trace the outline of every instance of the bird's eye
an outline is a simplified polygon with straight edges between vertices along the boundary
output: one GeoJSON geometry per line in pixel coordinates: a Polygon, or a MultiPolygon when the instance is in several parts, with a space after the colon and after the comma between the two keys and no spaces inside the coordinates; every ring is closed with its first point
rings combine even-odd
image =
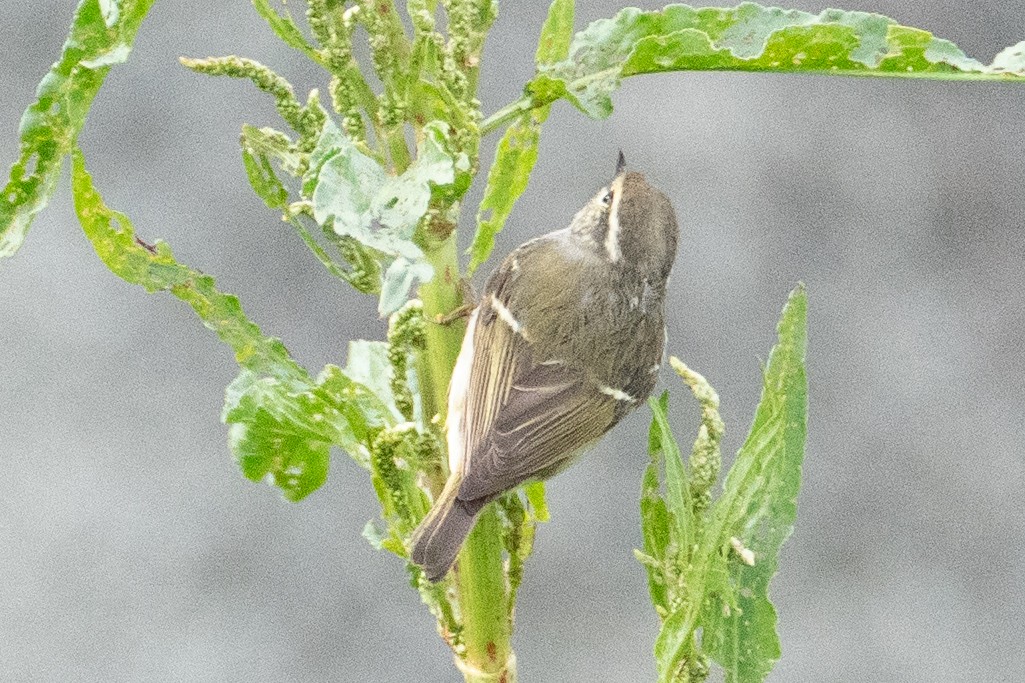
{"type": "Polygon", "coordinates": [[[612,190],[605,194],[601,200],[602,203],[607,206],[611,204],[613,196],[612,190]]]}

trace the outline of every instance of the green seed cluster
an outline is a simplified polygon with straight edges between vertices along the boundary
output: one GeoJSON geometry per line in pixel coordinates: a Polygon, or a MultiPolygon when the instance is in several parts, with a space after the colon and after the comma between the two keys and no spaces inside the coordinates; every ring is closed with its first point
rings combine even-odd
{"type": "Polygon", "coordinates": [[[670,357],[670,365],[689,387],[701,406],[702,416],[698,434],[693,445],[689,462],[694,511],[699,517],[710,506],[712,498],[712,489],[718,479],[722,461],[720,444],[725,428],[724,424],[719,414],[719,398],[715,391],[703,376],[692,370],[676,357],[670,357]]]}
{"type": "Polygon", "coordinates": [[[335,243],[343,259],[351,266],[346,276],[347,281],[360,292],[375,294],[380,290],[380,265],[360,242],[352,236],[340,236],[335,234],[330,224],[324,226],[325,235],[335,243]]]}
{"type": "Polygon", "coordinates": [[[373,441],[371,445],[371,466],[379,496],[383,494],[385,509],[398,517],[404,525],[411,529],[415,526],[418,520],[413,511],[413,502],[410,496],[410,476],[407,470],[401,469],[396,465],[409,439],[409,430],[401,427],[382,430],[373,441]]]}
{"type": "Polygon", "coordinates": [[[412,391],[407,380],[408,374],[408,364],[411,353],[422,350],[426,347],[426,323],[423,313],[423,303],[415,299],[410,301],[389,317],[388,344],[388,356],[392,369],[391,388],[398,409],[407,420],[413,420],[414,406],[412,391]]]}

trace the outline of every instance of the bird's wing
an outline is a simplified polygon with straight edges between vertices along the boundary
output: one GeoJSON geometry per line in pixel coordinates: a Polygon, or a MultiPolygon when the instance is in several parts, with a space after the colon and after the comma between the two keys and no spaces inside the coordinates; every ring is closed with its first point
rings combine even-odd
{"type": "Polygon", "coordinates": [[[603,393],[579,370],[560,363],[535,359],[530,343],[499,299],[484,300],[473,332],[474,348],[462,425],[462,462],[463,478],[458,495],[461,500],[474,500],[491,497],[532,478],[544,478],[560,470],[576,452],[596,440],[613,426],[623,413],[616,398],[603,393]]]}

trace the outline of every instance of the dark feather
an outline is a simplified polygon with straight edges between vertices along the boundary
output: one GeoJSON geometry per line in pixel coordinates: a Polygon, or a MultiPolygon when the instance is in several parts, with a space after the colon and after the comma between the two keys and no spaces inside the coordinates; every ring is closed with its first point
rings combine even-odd
{"type": "Polygon", "coordinates": [[[472,500],[492,497],[528,480],[548,478],[570,464],[574,456],[609,430],[616,423],[616,400],[599,392],[580,371],[558,365],[533,365],[517,378],[491,427],[479,441],[473,442],[468,467],[464,472],[458,498],[472,500]]]}

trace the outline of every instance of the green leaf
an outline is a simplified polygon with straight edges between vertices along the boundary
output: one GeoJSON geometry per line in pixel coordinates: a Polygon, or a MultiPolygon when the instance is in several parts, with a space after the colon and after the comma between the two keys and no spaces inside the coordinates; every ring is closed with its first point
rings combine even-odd
{"type": "Polygon", "coordinates": [[[92,102],[103,82],[111,65],[125,61],[141,23],[154,0],[124,0],[118,4],[110,0],[81,0],[60,58],[36,88],[37,100],[24,111],[20,126],[20,156],[11,168],[10,178],[0,197],[0,258],[13,255],[23,243],[33,219],[47,204],[56,186],[65,156],[73,149],[92,102]]]}
{"type": "Polygon", "coordinates": [[[107,207],[93,184],[80,150],[73,151],[72,185],[76,212],[85,233],[102,261],[115,274],[130,283],[142,286],[149,292],[167,291],[190,305],[208,328],[212,330],[233,349],[239,365],[255,373],[272,377],[288,385],[310,381],[307,372],[292,360],[280,340],[263,336],[258,327],[245,316],[237,297],[217,291],[213,278],[178,263],[166,243],[158,241],[151,246],[137,237],[128,217],[107,207]]]}
{"type": "MultiPolygon", "coordinates": [[[[667,417],[668,403],[668,393],[664,393],[660,399],[650,398],[649,405],[653,413],[652,432],[655,436],[657,448],[663,455],[665,464],[666,490],[665,503],[672,521],[671,535],[677,546],[685,552],[693,546],[695,538],[696,524],[692,499],[678,444],[672,433],[667,417]]],[[[649,433],[649,447],[652,438],[649,433]]]]}
{"type": "MultiPolygon", "coordinates": [[[[541,126],[549,114],[549,108],[545,106],[523,114],[508,127],[496,151],[496,156],[490,169],[484,196],[478,210],[477,221],[478,225],[469,253],[471,257],[468,269],[470,275],[488,259],[494,247],[495,236],[502,230],[516,202],[526,189],[533,168],[537,160],[541,126]]],[[[565,59],[568,54],[574,19],[574,0],[553,0],[543,26],[536,54],[536,62],[539,68],[565,59]]]]}
{"type": "Polygon", "coordinates": [[[651,600],[659,615],[668,614],[670,606],[667,583],[666,568],[666,559],[671,537],[671,522],[668,510],[660,492],[659,470],[657,462],[651,462],[646,469],[642,482],[642,488],[640,504],[644,554],[652,560],[652,564],[645,563],[651,600]]]}
{"type": "Polygon", "coordinates": [[[424,126],[416,160],[400,176],[389,176],[374,159],[366,155],[329,120],[325,126],[310,159],[310,167],[303,179],[303,194],[310,198],[316,220],[323,225],[331,225],[336,235],[351,237],[383,255],[382,293],[379,310],[382,316],[397,310],[407,299],[410,288],[431,279],[433,271],[414,239],[415,232],[428,210],[434,191],[442,192],[464,186],[470,165],[465,154],[451,154],[447,148],[444,123],[433,121],[424,126]]]}
{"type": "Polygon", "coordinates": [[[694,612],[686,605],[672,612],[663,622],[655,643],[654,652],[657,666],[659,683],[675,683],[680,680],[690,680],[679,675],[681,668],[686,669],[696,653],[694,612]]]}
{"type": "Polygon", "coordinates": [[[244,369],[226,390],[223,421],[230,425],[229,444],[245,475],[253,481],[264,480],[281,489],[288,500],[298,501],[323,484],[327,474],[329,449],[333,445],[342,448],[361,466],[370,468],[369,445],[380,429],[396,424],[394,413],[368,388],[350,378],[337,366],[327,365],[313,383],[285,385],[274,378],[262,377],[244,369]]]}
{"type": "Polygon", "coordinates": [[[775,628],[776,612],[767,595],[769,582],[777,571],[780,548],[791,533],[795,522],[806,432],[807,386],[805,371],[806,334],[806,294],[802,284],[791,293],[778,327],[779,340],[771,353],[765,373],[763,391],[751,429],[726,479],[723,493],[715,505],[713,539],[716,553],[729,553],[727,591],[708,591],[701,617],[703,628],[702,649],[725,669],[728,683],[761,682],[781,655],[779,641],[775,628]],[[745,559],[740,552],[754,552],[745,559]]]}
{"type": "Polygon", "coordinates": [[[263,481],[282,490],[283,497],[292,502],[298,502],[318,488],[326,481],[328,471],[330,444],[309,439],[306,433],[292,433],[284,426],[265,413],[261,412],[247,422],[232,424],[229,428],[229,445],[244,475],[254,482],[263,481]]]}
{"type": "Polygon", "coordinates": [[[308,42],[286,8],[284,8],[284,15],[279,14],[271,5],[270,0],[252,0],[253,5],[262,18],[266,21],[275,34],[287,45],[301,52],[314,62],[320,63],[321,59],[319,52],[308,42]]]}
{"type": "Polygon", "coordinates": [[[537,65],[546,65],[556,63],[567,58],[572,40],[575,8],[575,0],[553,0],[542,28],[535,59],[537,65]]]}
{"type": "Polygon", "coordinates": [[[533,517],[537,522],[549,522],[550,516],[545,497],[545,487],[542,481],[530,482],[524,486],[525,493],[531,509],[533,517]]]}
{"type": "Polygon", "coordinates": [[[277,176],[271,161],[272,156],[281,162],[287,159],[298,165],[298,155],[288,149],[288,138],[270,128],[260,129],[244,124],[241,140],[243,163],[250,184],[256,193],[269,208],[285,211],[289,203],[289,193],[277,176]]]}
{"type": "Polygon", "coordinates": [[[536,110],[523,115],[507,129],[497,148],[495,159],[490,169],[484,196],[478,210],[477,220],[478,226],[469,252],[471,256],[468,268],[470,275],[488,259],[494,247],[495,236],[501,231],[512,210],[515,203],[528,186],[530,174],[537,160],[541,124],[548,113],[546,106],[543,112],[536,110]]]}
{"type": "Polygon", "coordinates": [[[81,151],[73,151],[72,185],[77,216],[101,260],[118,276],[151,292],[167,291],[190,305],[205,324],[233,349],[242,373],[227,387],[223,420],[229,425],[229,444],[245,476],[255,481],[265,480],[282,489],[287,500],[300,500],[322,484],[327,474],[329,449],[333,445],[343,448],[363,466],[368,466],[368,445],[377,431],[396,422],[396,411],[383,403],[370,389],[355,381],[335,366],[327,366],[315,380],[289,356],[281,341],[267,337],[244,314],[236,297],[217,291],[213,278],[178,263],[166,243],[147,244],[136,236],[128,217],[105,206],[86,169],[81,151]]]}
{"type": "Polygon", "coordinates": [[[897,24],[894,20],[877,14],[829,10],[816,14],[744,3],[734,8],[697,8],[676,3],[656,12],[625,8],[612,18],[595,21],[573,38],[568,59],[542,69],[527,87],[537,106],[565,97],[591,118],[605,118],[612,112],[611,93],[617,88],[621,79],[632,75],[674,71],[720,71],[725,70],[921,78],[955,80],[1025,80],[1025,41],[1002,51],[989,66],[968,57],[951,42],[934,37],[929,32],[897,24]]]}

